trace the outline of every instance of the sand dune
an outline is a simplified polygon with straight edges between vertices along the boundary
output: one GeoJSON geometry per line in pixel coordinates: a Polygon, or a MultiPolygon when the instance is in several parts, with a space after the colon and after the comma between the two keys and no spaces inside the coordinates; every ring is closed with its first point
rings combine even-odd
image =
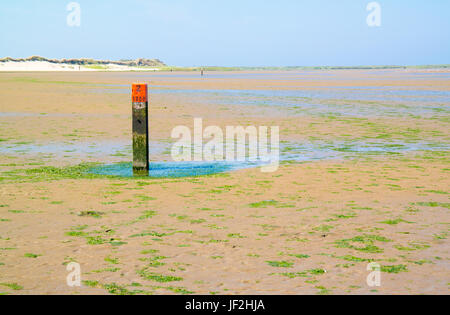
{"type": "Polygon", "coordinates": [[[114,64],[96,65],[82,65],[59,63],[53,63],[46,61],[9,61],[5,62],[0,62],[0,71],[156,71],[160,69],[156,68],[143,68],[128,66],[114,64]]]}

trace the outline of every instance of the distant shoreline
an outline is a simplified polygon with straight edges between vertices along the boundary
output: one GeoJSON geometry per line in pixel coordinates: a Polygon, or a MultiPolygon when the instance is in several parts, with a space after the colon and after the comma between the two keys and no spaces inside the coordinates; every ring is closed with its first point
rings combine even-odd
{"type": "Polygon", "coordinates": [[[108,71],[202,71],[281,71],[316,70],[372,70],[405,69],[450,69],[450,64],[440,65],[399,66],[395,65],[377,66],[298,66],[274,67],[229,67],[215,66],[193,67],[187,67],[169,66],[158,59],[146,59],[142,58],[133,60],[121,60],[117,61],[105,60],[99,60],[83,58],[79,59],[50,59],[38,56],[33,56],[28,58],[12,58],[10,57],[0,58],[0,72],[11,71],[108,71]]]}

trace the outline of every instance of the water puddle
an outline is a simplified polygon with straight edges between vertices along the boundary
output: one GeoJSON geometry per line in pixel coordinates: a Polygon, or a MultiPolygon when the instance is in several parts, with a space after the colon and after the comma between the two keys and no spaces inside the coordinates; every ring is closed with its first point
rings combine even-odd
{"type": "Polygon", "coordinates": [[[445,151],[450,149],[450,145],[434,143],[399,142],[384,142],[340,141],[316,142],[292,143],[284,143],[281,147],[280,161],[311,161],[337,159],[345,159],[373,155],[402,154],[411,152],[428,151],[445,151]]]}
{"type": "MultiPolygon", "coordinates": [[[[203,78],[220,79],[242,79],[265,80],[297,80],[307,77],[305,78],[311,79],[311,77],[316,77],[321,80],[325,77],[335,77],[337,74],[312,71],[308,71],[276,72],[229,72],[205,71],[203,78]]],[[[147,73],[142,73],[124,76],[135,79],[136,77],[142,80],[149,80],[157,78],[176,79],[198,79],[202,78],[200,72],[192,72],[188,73],[155,73],[151,74],[147,73]]]]}
{"type": "MultiPolygon", "coordinates": [[[[390,143],[374,142],[370,143],[354,142],[333,142],[329,143],[285,143],[281,145],[280,159],[279,163],[308,162],[323,160],[340,159],[349,159],[363,156],[389,154],[400,154],[409,152],[422,151],[449,150],[449,146],[440,144],[420,143],[390,143]]],[[[150,162],[149,178],[170,178],[193,177],[216,174],[238,170],[265,166],[266,163],[260,162],[247,162],[150,162]]],[[[116,176],[129,177],[133,176],[132,163],[120,163],[118,164],[109,164],[95,167],[89,172],[94,174],[116,176]]]]}
{"type": "MultiPolygon", "coordinates": [[[[209,175],[227,172],[235,170],[253,167],[257,167],[257,163],[243,162],[166,162],[150,162],[149,178],[171,178],[194,177],[209,175]]],[[[92,174],[126,177],[133,177],[132,163],[119,163],[115,164],[105,165],[94,167],[88,172],[92,174]]]]}
{"type": "MultiPolygon", "coordinates": [[[[37,157],[49,160],[65,161],[71,164],[86,161],[101,163],[104,165],[93,168],[91,172],[95,174],[129,177],[133,175],[131,162],[132,156],[132,150],[130,142],[104,141],[95,142],[51,143],[17,143],[3,142],[0,146],[0,154],[5,154],[21,157],[37,157]]],[[[396,141],[312,141],[293,142],[282,141],[280,147],[279,164],[287,163],[310,162],[322,160],[343,159],[351,159],[376,155],[403,154],[410,152],[429,151],[448,151],[450,146],[446,144],[396,141]]],[[[201,176],[214,174],[249,168],[260,167],[267,163],[261,161],[255,162],[246,161],[242,162],[173,162],[170,155],[171,143],[162,141],[150,141],[150,169],[149,176],[156,178],[169,178],[201,176]]]]}
{"type": "MultiPolygon", "coordinates": [[[[161,94],[197,94],[206,96],[211,95],[230,97],[237,96],[235,97],[249,96],[254,97],[257,102],[259,97],[296,98],[328,99],[377,101],[406,101],[425,102],[434,101],[448,104],[450,101],[450,91],[438,90],[415,90],[405,87],[390,87],[368,86],[361,87],[359,86],[339,87],[329,86],[325,88],[321,88],[294,90],[266,90],[262,89],[254,90],[211,89],[180,89],[168,86],[162,87],[149,85],[150,93],[161,94]]],[[[123,85],[121,86],[105,86],[99,89],[92,89],[92,93],[110,93],[129,94],[130,90],[129,86],[123,85]]]]}
{"type": "Polygon", "coordinates": [[[97,118],[114,117],[118,117],[125,118],[130,116],[128,115],[124,115],[104,113],[100,114],[82,113],[46,113],[24,112],[0,112],[0,118],[19,118],[28,117],[51,118],[71,118],[75,117],[86,118],[97,118]]]}
{"type": "Polygon", "coordinates": [[[100,141],[98,142],[79,142],[69,143],[71,142],[37,143],[20,142],[14,143],[5,143],[0,146],[0,153],[8,154],[15,153],[26,153],[31,155],[36,154],[52,154],[57,156],[68,155],[90,155],[94,156],[99,155],[105,155],[103,156],[125,153],[131,153],[131,145],[127,145],[125,142],[105,141],[100,141]]]}
{"type": "MultiPolygon", "coordinates": [[[[57,160],[78,161],[88,161],[105,163],[110,162],[117,162],[130,161],[132,158],[132,146],[130,141],[123,141],[103,140],[105,141],[83,142],[51,142],[47,143],[23,142],[4,142],[0,143],[0,154],[5,154],[15,156],[22,156],[42,158],[57,160]]],[[[158,159],[162,159],[170,147],[170,143],[155,141],[151,141],[149,147],[149,151],[153,160],[158,159]]]]}
{"type": "MultiPolygon", "coordinates": [[[[206,104],[229,105],[281,106],[295,109],[307,115],[328,115],[332,114],[359,117],[368,117],[424,115],[432,116],[449,114],[450,110],[447,105],[450,101],[450,91],[415,90],[405,87],[382,87],[370,86],[360,87],[356,86],[348,87],[335,87],[295,90],[262,90],[200,89],[180,89],[168,87],[150,86],[150,94],[177,95],[192,98],[206,104]]],[[[128,86],[116,87],[105,87],[98,89],[92,89],[90,93],[113,93],[126,94],[130,93],[128,86]]]]}

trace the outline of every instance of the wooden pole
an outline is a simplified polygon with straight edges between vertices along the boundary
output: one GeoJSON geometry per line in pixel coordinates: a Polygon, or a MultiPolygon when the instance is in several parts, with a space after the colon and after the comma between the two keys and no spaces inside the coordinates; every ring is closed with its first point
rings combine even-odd
{"type": "Polygon", "coordinates": [[[149,143],[148,120],[148,89],[147,84],[132,84],[132,121],[133,143],[133,174],[136,176],[148,176],[149,168],[149,143]]]}

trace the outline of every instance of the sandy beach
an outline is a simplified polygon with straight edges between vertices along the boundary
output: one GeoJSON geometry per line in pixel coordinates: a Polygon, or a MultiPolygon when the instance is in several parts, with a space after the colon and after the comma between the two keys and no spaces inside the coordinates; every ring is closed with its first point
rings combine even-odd
{"type": "Polygon", "coordinates": [[[449,257],[449,135],[450,74],[448,70],[430,69],[230,72],[211,72],[202,77],[196,72],[98,72],[57,67],[36,62],[32,64],[0,64],[0,71],[37,70],[58,72],[2,72],[0,78],[0,293],[11,294],[361,294],[448,294],[450,280],[449,257]],[[263,173],[257,168],[246,168],[196,177],[170,178],[142,178],[103,176],[87,173],[87,162],[105,165],[131,162],[131,110],[130,89],[133,82],[149,83],[151,162],[170,161],[171,131],[177,125],[192,126],[194,118],[201,117],[206,125],[279,126],[283,154],[280,169],[274,173],[263,173]],[[83,286],[73,288],[66,285],[67,265],[71,262],[80,263],[83,286]],[[368,287],[368,264],[373,262],[381,265],[381,287],[368,287]]]}

